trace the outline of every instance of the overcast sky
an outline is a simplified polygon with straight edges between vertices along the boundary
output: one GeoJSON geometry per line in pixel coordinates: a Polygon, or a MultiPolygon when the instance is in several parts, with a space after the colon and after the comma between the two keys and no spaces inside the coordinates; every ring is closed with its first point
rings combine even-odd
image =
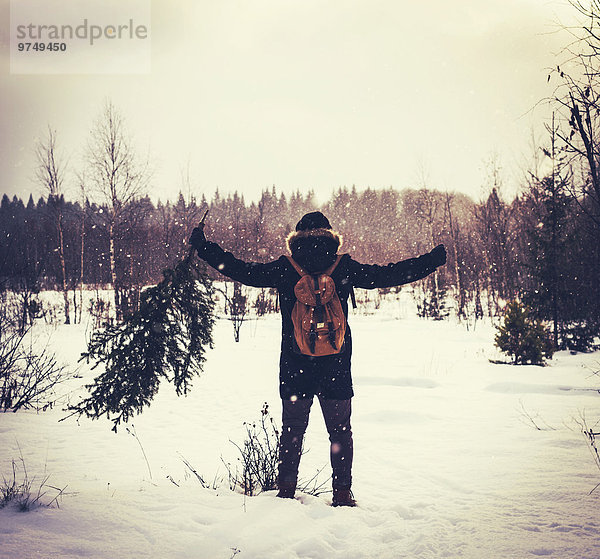
{"type": "Polygon", "coordinates": [[[545,80],[567,38],[557,31],[557,22],[568,20],[572,11],[563,0],[432,0],[424,2],[393,0],[176,0],[152,1],[152,73],[148,75],[101,76],[87,75],[63,76],[9,75],[7,47],[8,0],[2,0],[2,65],[0,77],[0,193],[40,196],[41,191],[32,180],[33,150],[35,140],[49,124],[57,130],[59,143],[74,170],[79,166],[90,129],[106,98],[111,99],[123,115],[141,153],[149,151],[155,170],[149,192],[153,198],[174,199],[181,187],[181,171],[189,164],[194,193],[211,195],[217,186],[223,192],[237,190],[252,200],[273,183],[282,191],[314,189],[322,200],[342,185],[367,188],[422,186],[423,177],[431,187],[465,192],[478,199],[485,182],[485,161],[497,153],[509,191],[517,184],[520,168],[529,157],[532,130],[540,131],[548,108],[531,109],[552,90],[545,80]]]}

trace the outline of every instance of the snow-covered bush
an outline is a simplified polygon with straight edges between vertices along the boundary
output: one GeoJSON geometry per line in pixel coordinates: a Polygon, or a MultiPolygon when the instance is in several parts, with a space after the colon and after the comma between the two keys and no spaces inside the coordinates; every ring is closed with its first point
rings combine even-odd
{"type": "Polygon", "coordinates": [[[512,301],[507,305],[502,323],[498,327],[498,332],[495,338],[495,344],[501,351],[512,357],[512,363],[516,365],[525,364],[542,365],[546,359],[551,358],[554,351],[549,332],[541,322],[532,318],[528,308],[524,306],[518,301],[512,301]]]}

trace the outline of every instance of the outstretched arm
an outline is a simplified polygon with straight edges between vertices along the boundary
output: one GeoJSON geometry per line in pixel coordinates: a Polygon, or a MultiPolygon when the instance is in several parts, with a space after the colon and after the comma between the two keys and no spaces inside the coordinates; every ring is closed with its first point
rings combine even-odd
{"type": "Polygon", "coordinates": [[[412,258],[383,266],[362,264],[350,259],[349,269],[350,283],[355,287],[368,289],[392,287],[415,281],[424,278],[446,262],[446,252],[443,245],[439,245],[431,251],[417,258],[412,258]]]}
{"type": "Polygon", "coordinates": [[[234,280],[249,286],[269,288],[277,286],[281,277],[281,270],[278,260],[266,264],[249,262],[238,259],[231,253],[224,250],[216,243],[208,241],[204,234],[203,227],[198,226],[193,230],[189,242],[198,251],[198,256],[222,274],[234,280]]]}

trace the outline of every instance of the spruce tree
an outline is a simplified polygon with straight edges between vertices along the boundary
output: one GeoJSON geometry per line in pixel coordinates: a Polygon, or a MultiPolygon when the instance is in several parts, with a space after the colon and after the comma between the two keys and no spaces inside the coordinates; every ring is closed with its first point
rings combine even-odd
{"type": "Polygon", "coordinates": [[[495,338],[495,344],[501,351],[512,357],[512,363],[516,365],[524,364],[543,365],[545,358],[551,358],[553,354],[553,348],[549,333],[541,322],[532,318],[529,309],[517,301],[512,301],[507,305],[503,322],[498,328],[498,333],[495,338]]]}
{"type": "Polygon", "coordinates": [[[104,364],[106,370],[86,387],[91,394],[76,405],[70,407],[72,414],[97,419],[104,415],[113,422],[113,429],[115,433],[120,422],[127,422],[133,414],[141,413],[145,406],[149,406],[163,379],[174,384],[177,395],[188,394],[193,377],[202,373],[206,347],[212,347],[213,307],[212,285],[204,270],[193,258],[191,253],[175,267],[163,272],[164,279],[156,286],[142,292],[139,310],[119,324],[109,326],[104,330],[95,333],[90,341],[86,352],[82,354],[81,360],[95,361],[92,369],[104,364]]]}
{"type": "Polygon", "coordinates": [[[560,335],[567,323],[578,319],[581,312],[573,295],[573,290],[579,282],[573,273],[570,256],[573,252],[572,239],[574,231],[569,231],[569,222],[573,216],[571,199],[568,194],[568,180],[563,176],[564,156],[557,152],[556,145],[557,128],[553,119],[552,125],[547,127],[550,137],[550,145],[548,149],[543,148],[543,153],[552,165],[551,172],[541,179],[534,178],[529,187],[525,200],[525,206],[529,213],[526,231],[528,252],[526,265],[528,269],[528,286],[524,294],[524,301],[534,311],[537,318],[551,320],[553,327],[554,349],[565,348],[565,339],[560,340],[560,335]]]}
{"type": "Polygon", "coordinates": [[[529,273],[535,287],[526,294],[527,303],[535,310],[538,317],[551,320],[553,324],[553,333],[555,349],[559,347],[559,334],[562,323],[577,312],[570,305],[573,301],[569,294],[570,273],[567,267],[569,250],[568,241],[565,233],[569,202],[562,190],[565,184],[551,176],[540,180],[538,194],[538,223],[528,231],[529,235],[530,261],[529,273]]]}

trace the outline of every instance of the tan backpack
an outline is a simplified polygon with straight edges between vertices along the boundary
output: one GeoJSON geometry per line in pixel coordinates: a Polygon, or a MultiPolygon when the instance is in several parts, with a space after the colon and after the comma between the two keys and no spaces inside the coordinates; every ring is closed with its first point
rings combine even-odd
{"type": "Polygon", "coordinates": [[[321,273],[312,275],[303,270],[289,255],[289,261],[301,277],[294,289],[296,300],[291,316],[294,327],[295,340],[301,354],[312,356],[322,356],[338,354],[343,351],[347,322],[333,279],[330,277],[343,256],[339,254],[336,260],[329,269],[321,273]]]}

